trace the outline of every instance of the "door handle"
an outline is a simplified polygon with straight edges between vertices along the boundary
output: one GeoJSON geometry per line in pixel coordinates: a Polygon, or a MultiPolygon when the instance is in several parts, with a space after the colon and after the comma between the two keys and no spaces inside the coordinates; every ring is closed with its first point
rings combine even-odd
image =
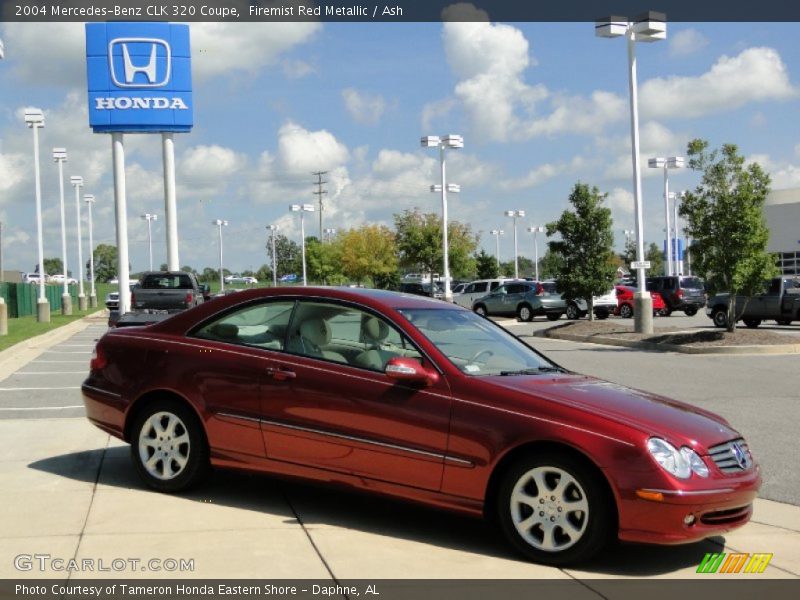
{"type": "Polygon", "coordinates": [[[296,378],[296,373],[293,371],[281,369],[271,368],[267,368],[265,371],[267,375],[278,381],[284,381],[296,378]]]}

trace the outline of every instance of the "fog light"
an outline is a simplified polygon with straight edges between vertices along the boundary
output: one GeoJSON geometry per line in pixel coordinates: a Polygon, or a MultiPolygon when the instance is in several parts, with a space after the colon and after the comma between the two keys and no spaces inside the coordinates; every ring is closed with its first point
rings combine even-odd
{"type": "Polygon", "coordinates": [[[685,525],[690,526],[694,524],[696,519],[694,515],[690,514],[685,517],[683,521],[685,525]]]}

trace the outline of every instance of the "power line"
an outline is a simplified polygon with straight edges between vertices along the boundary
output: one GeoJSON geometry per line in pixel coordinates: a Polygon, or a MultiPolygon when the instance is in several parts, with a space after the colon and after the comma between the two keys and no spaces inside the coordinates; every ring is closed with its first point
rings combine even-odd
{"type": "Polygon", "coordinates": [[[312,193],[318,197],[319,207],[319,239],[323,240],[323,212],[324,208],[323,201],[323,195],[327,194],[327,190],[323,190],[322,185],[328,181],[322,181],[322,176],[329,172],[324,171],[320,172],[311,173],[317,177],[317,182],[318,190],[312,193]]]}

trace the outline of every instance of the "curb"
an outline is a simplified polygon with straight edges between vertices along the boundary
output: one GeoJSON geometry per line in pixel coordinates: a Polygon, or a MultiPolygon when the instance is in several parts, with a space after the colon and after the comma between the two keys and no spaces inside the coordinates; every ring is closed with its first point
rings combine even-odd
{"type": "Polygon", "coordinates": [[[101,309],[82,318],[47,332],[20,342],[0,352],[0,383],[6,379],[20,368],[39,356],[51,347],[66,340],[76,333],[86,329],[97,316],[103,312],[101,309]]]}
{"type": "Polygon", "coordinates": [[[591,336],[563,333],[549,333],[549,329],[534,331],[532,336],[544,338],[595,344],[617,346],[660,352],[673,352],[689,354],[751,355],[755,354],[768,355],[785,355],[800,354],[800,344],[792,344],[745,346],[725,346],[691,347],[686,346],[620,339],[598,335],[591,336]]]}

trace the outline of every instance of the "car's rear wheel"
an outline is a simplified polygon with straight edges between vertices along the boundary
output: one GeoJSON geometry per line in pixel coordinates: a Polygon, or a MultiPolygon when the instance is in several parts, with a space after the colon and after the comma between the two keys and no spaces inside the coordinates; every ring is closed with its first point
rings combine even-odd
{"type": "Polygon", "coordinates": [[[513,465],[504,476],[497,499],[498,518],[502,531],[514,547],[529,559],[549,565],[564,565],[586,560],[601,550],[610,538],[614,528],[613,500],[609,498],[598,475],[579,460],[571,456],[548,453],[525,458],[513,465]]]}
{"type": "Polygon", "coordinates": [[[209,454],[205,435],[195,414],[185,405],[176,400],[164,399],[152,403],[136,416],[132,429],[131,453],[134,464],[139,475],[148,486],[161,492],[176,492],[184,490],[199,482],[207,474],[209,467],[209,454]]]}
{"type": "Polygon", "coordinates": [[[531,306],[527,304],[523,304],[518,307],[517,312],[517,316],[520,321],[530,322],[533,318],[533,311],[531,306]]]}
{"type": "Polygon", "coordinates": [[[779,319],[781,320],[776,320],[776,323],[779,325],[791,325],[792,321],[789,319],[779,319]]]}
{"type": "Polygon", "coordinates": [[[607,319],[609,316],[609,311],[605,309],[598,309],[595,314],[596,317],[601,320],[607,319]]]}
{"type": "Polygon", "coordinates": [[[619,313],[622,318],[631,318],[633,315],[633,307],[629,304],[625,303],[620,306],[619,313]]]}
{"type": "Polygon", "coordinates": [[[743,321],[747,328],[755,328],[759,327],[762,321],[761,319],[751,318],[744,318],[743,321]]]}
{"type": "Polygon", "coordinates": [[[574,302],[570,302],[567,306],[566,311],[566,315],[567,319],[572,320],[576,320],[580,318],[581,312],[578,307],[574,302]]]}
{"type": "Polygon", "coordinates": [[[481,304],[479,304],[474,307],[474,312],[481,316],[487,316],[487,311],[485,306],[481,304]]]}
{"type": "Polygon", "coordinates": [[[671,316],[672,312],[671,308],[667,306],[660,311],[661,316],[667,317],[671,316]]]}
{"type": "Polygon", "coordinates": [[[712,313],[712,320],[715,326],[719,328],[726,328],[728,321],[727,310],[723,308],[715,308],[712,313]]]}
{"type": "Polygon", "coordinates": [[[689,307],[685,309],[684,308],[684,313],[689,317],[693,316],[697,314],[698,310],[696,307],[689,307]]]}
{"type": "Polygon", "coordinates": [[[551,321],[556,321],[560,319],[561,317],[561,313],[552,313],[552,312],[546,314],[546,318],[551,321]]]}

